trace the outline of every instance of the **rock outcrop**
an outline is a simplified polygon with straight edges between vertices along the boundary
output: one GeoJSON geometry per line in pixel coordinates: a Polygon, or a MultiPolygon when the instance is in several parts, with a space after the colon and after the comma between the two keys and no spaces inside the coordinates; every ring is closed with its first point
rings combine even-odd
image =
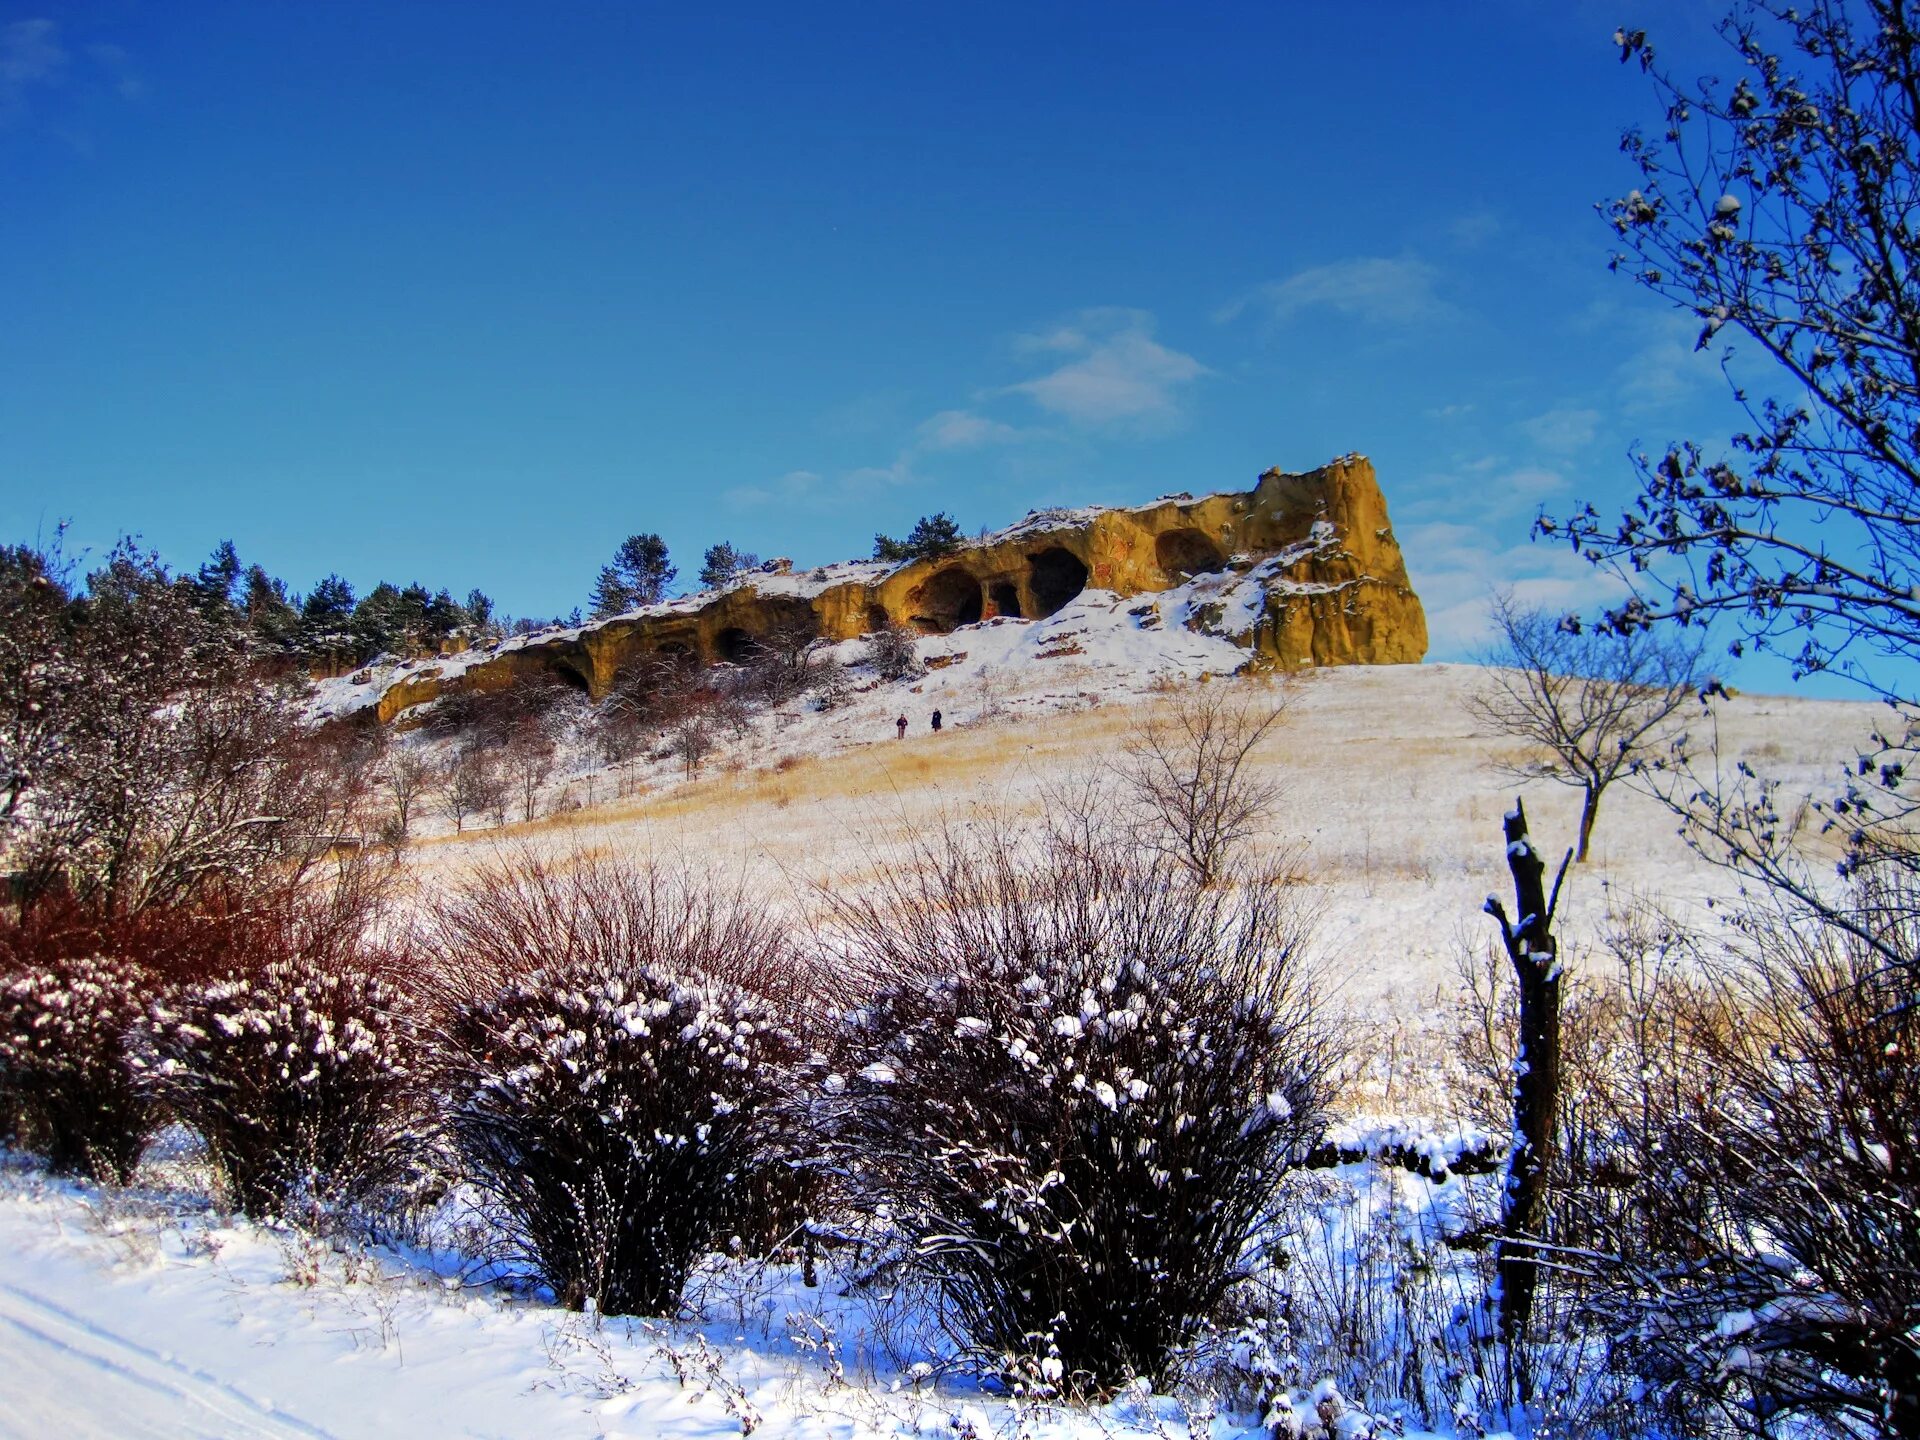
{"type": "Polygon", "coordinates": [[[623,666],[645,653],[678,651],[708,663],[742,660],[774,637],[804,631],[832,641],[854,638],[891,623],[939,634],[998,616],[1044,619],[1090,587],[1126,596],[1181,590],[1185,624],[1225,636],[1248,650],[1253,663],[1274,666],[1418,662],[1428,646],[1424,612],[1412,590],[1373,468],[1366,458],[1351,454],[1306,474],[1267,471],[1250,491],[1166,498],[1137,507],[1045,511],[946,556],[904,563],[858,562],[797,573],[778,561],[718,592],[707,592],[574,629],[517,638],[487,650],[420,664],[393,678],[377,699],[383,722],[457,687],[497,690],[529,676],[556,678],[598,697],[610,689],[623,666]]]}

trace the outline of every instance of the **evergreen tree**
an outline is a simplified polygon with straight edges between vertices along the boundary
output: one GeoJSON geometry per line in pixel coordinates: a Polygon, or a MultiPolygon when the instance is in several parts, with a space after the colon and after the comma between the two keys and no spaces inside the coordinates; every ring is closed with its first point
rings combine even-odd
{"type": "Polygon", "coordinates": [[[353,624],[355,609],[353,589],[349,582],[336,574],[331,574],[316,584],[301,606],[300,641],[302,649],[310,656],[336,663],[351,658],[355,651],[353,624]]]}
{"type": "Polygon", "coordinates": [[[874,559],[898,562],[939,557],[957,550],[962,542],[962,534],[956,522],[943,511],[930,516],[920,517],[904,542],[879,533],[875,538],[874,559]]]}
{"type": "Polygon", "coordinates": [[[470,590],[465,605],[465,611],[468,622],[476,631],[485,632],[491,628],[495,615],[494,601],[477,587],[470,590]]]}
{"type": "Polygon", "coordinates": [[[300,644],[301,616],[290,599],[286,585],[256,564],[246,570],[242,590],[241,609],[256,648],[269,652],[285,653],[294,650],[300,644]]]}
{"type": "Polygon", "coordinates": [[[646,533],[628,537],[619,547],[612,562],[601,569],[592,596],[594,618],[602,618],[659,602],[678,571],[669,563],[667,546],[658,534],[646,533]]]}
{"type": "Polygon", "coordinates": [[[718,588],[727,584],[740,572],[756,567],[760,563],[757,555],[738,550],[729,542],[724,541],[708,547],[698,579],[704,587],[718,588]]]}
{"type": "Polygon", "coordinates": [[[210,608],[232,609],[236,602],[236,589],[243,570],[233,542],[229,539],[218,543],[207,562],[202,565],[191,584],[210,608]]]}

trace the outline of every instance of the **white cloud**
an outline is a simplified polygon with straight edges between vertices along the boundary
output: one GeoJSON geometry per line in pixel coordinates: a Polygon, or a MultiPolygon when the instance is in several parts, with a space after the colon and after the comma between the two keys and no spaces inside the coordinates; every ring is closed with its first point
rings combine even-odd
{"type": "Polygon", "coordinates": [[[1507,543],[1484,526],[1452,520],[1396,527],[1411,578],[1425,610],[1433,659],[1468,659],[1494,638],[1487,603],[1494,588],[1510,589],[1521,605],[1588,614],[1624,596],[1624,586],[1612,575],[1590,565],[1564,547],[1530,543],[1507,543]]]}
{"type": "Polygon", "coordinates": [[[902,454],[889,465],[858,467],[847,472],[841,477],[840,486],[844,492],[869,492],[914,484],[918,478],[913,469],[910,455],[902,454]]]}
{"type": "Polygon", "coordinates": [[[1008,443],[1018,439],[1021,433],[1016,427],[967,410],[954,409],[939,412],[921,424],[916,432],[919,449],[937,451],[976,448],[987,445],[1008,443]]]}
{"type": "Polygon", "coordinates": [[[1166,429],[1183,420],[1182,398],[1187,386],[1213,372],[1192,356],[1165,346],[1152,338],[1153,320],[1146,312],[1105,308],[1082,313],[1074,323],[1020,338],[1016,347],[1026,353],[1072,356],[1044,375],[1007,387],[1005,392],[1025,395],[1042,409],[1073,424],[1093,428],[1166,429]]]}
{"type": "Polygon", "coordinates": [[[28,92],[33,86],[57,86],[65,78],[68,56],[58,39],[56,23],[43,17],[12,22],[0,27],[0,124],[12,122],[25,112],[28,92]]]}
{"type": "Polygon", "coordinates": [[[733,487],[722,493],[722,500],[730,508],[737,511],[753,510],[775,505],[794,505],[807,500],[817,492],[821,484],[821,477],[815,472],[807,470],[793,470],[764,485],[733,487]]]}
{"type": "Polygon", "coordinates": [[[1517,428],[1532,442],[1544,449],[1563,452],[1577,450],[1591,444],[1595,437],[1601,416],[1597,409],[1560,405],[1520,423],[1517,428]]]}
{"type": "Polygon", "coordinates": [[[1461,215],[1447,227],[1447,235],[1450,242],[1459,249],[1472,250],[1480,248],[1501,231],[1502,223],[1498,215],[1490,209],[1481,208],[1461,215]]]}
{"type": "Polygon", "coordinates": [[[1251,308],[1282,324],[1307,311],[1321,308],[1377,326],[1406,326],[1452,316],[1454,308],[1439,296],[1436,288],[1439,272],[1425,261],[1415,258],[1357,257],[1304,269],[1285,279],[1264,284],[1220,310],[1216,318],[1230,322],[1251,308]]]}
{"type": "Polygon", "coordinates": [[[1653,337],[1618,367],[1615,375],[1621,407],[1633,414],[1666,409],[1690,399],[1704,387],[1719,383],[1721,378],[1716,353],[1697,349],[1698,322],[1690,317],[1669,314],[1655,322],[1653,337]]]}
{"type": "Polygon", "coordinates": [[[1473,520],[1489,525],[1535,511],[1544,501],[1568,488],[1569,480],[1560,470],[1537,465],[1515,465],[1499,454],[1455,461],[1447,471],[1423,476],[1413,488],[1414,498],[1400,508],[1414,518],[1452,521],[1473,520]]]}

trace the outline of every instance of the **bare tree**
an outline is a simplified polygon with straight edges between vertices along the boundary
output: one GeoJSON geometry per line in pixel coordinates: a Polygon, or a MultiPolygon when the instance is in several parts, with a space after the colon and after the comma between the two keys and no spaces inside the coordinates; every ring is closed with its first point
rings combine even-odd
{"type": "Polygon", "coordinates": [[[1511,593],[1498,593],[1491,604],[1500,642],[1482,660],[1488,667],[1481,689],[1467,698],[1465,707],[1486,734],[1514,737],[1532,747],[1528,759],[1496,766],[1519,779],[1543,778],[1580,790],[1583,802],[1575,858],[1585,862],[1602,795],[1618,778],[1635,772],[1676,731],[1681,712],[1702,690],[1702,643],[1698,639],[1642,629],[1622,631],[1596,630],[1516,603],[1511,593]]]}
{"type": "MultiPolygon", "coordinates": [[[[1831,795],[1815,796],[1814,820],[1848,846],[1847,866],[1915,867],[1920,733],[1911,663],[1920,656],[1920,240],[1911,216],[1920,181],[1920,15],[1903,0],[1760,0],[1730,6],[1719,28],[1727,46],[1725,79],[1666,68],[1643,30],[1617,33],[1622,56],[1649,75],[1661,113],[1655,128],[1627,133],[1621,147],[1638,169],[1636,187],[1603,208],[1621,240],[1615,266],[1699,321],[1699,342],[1742,362],[1732,395],[1743,416],[1725,454],[1686,440],[1634,456],[1638,493],[1613,516],[1587,503],[1566,516],[1540,518],[1536,529],[1626,579],[1633,593],[1604,618],[1616,630],[1725,617],[1736,656],[1748,648],[1781,654],[1796,675],[1842,674],[1895,707],[1831,795]]],[[[1720,791],[1712,805],[1693,807],[1691,776],[1673,788],[1704,854],[1819,909],[1821,885],[1774,844],[1784,833],[1770,793],[1720,791]]],[[[1845,907],[1831,907],[1830,920],[1850,925],[1845,907]]]]}
{"type": "Polygon", "coordinates": [[[670,748],[672,753],[681,760],[686,774],[690,776],[695,774],[706,757],[715,748],[711,722],[704,713],[695,712],[686,715],[674,727],[670,736],[670,748]]]}
{"type": "Polygon", "coordinates": [[[458,749],[444,771],[439,791],[442,813],[455,824],[456,833],[462,833],[467,817],[502,809],[506,786],[494,755],[476,746],[466,745],[458,749]]]}
{"type": "Polygon", "coordinates": [[[24,877],[28,899],[63,882],[83,904],[107,915],[133,915],[155,904],[189,904],[215,891],[236,902],[295,878],[333,842],[343,790],[329,773],[327,746],[309,743],[290,694],[259,679],[246,656],[244,638],[228,617],[209,610],[191,584],[173,579],[154,557],[123,541],[78,592],[69,588],[57,557],[17,549],[0,558],[0,760],[8,864],[24,877]],[[21,645],[45,643],[50,649],[34,662],[21,645]]]}
{"type": "MultiPolygon", "coordinates": [[[[1537,1246],[1546,1229],[1548,1184],[1559,1136],[1557,1123],[1561,1077],[1561,990],[1563,973],[1552,925],[1568,863],[1562,861],[1550,897],[1545,886],[1546,864],[1533,848],[1523,807],[1518,801],[1502,822],[1505,850],[1514,885],[1517,919],[1511,919],[1498,899],[1489,895],[1483,909],[1497,921],[1518,986],[1518,1046],[1513,1065],[1513,1145],[1502,1195],[1501,1232],[1498,1251],[1501,1328],[1512,1353],[1524,1363],[1524,1351],[1516,1345],[1530,1324],[1539,1271],[1537,1246]]],[[[1529,1399],[1530,1376],[1520,1371],[1522,1399],[1529,1399]]]]}
{"type": "Polygon", "coordinates": [[[553,773],[557,758],[557,746],[540,724],[529,722],[521,725],[510,735],[503,754],[504,767],[509,784],[521,802],[521,818],[528,822],[534,820],[539,791],[553,773]]]}
{"type": "Polygon", "coordinates": [[[1865,667],[1875,654],[1911,661],[1920,650],[1920,285],[1920,238],[1910,214],[1920,175],[1920,19],[1906,0],[1817,0],[1791,8],[1768,0],[1734,6],[1720,27],[1735,83],[1666,71],[1644,31],[1622,31],[1615,39],[1651,78],[1663,114],[1657,136],[1629,131],[1621,146],[1639,170],[1637,187],[1604,208],[1624,248],[1614,265],[1700,321],[1701,348],[1731,339],[1771,365],[1778,398],[1734,388],[1748,425],[1722,460],[1689,443],[1636,459],[1641,488],[1631,507],[1611,521],[1590,507],[1538,527],[1631,581],[1634,595],[1612,618],[1623,625],[1724,615],[1742,628],[1745,643],[1786,653],[1799,673],[1839,671],[1886,695],[1885,676],[1865,667]]]}
{"type": "Polygon", "coordinates": [[[392,799],[397,836],[402,840],[407,839],[414,811],[439,783],[439,774],[430,761],[417,750],[396,744],[388,747],[377,766],[377,781],[392,799]]]}
{"type": "Polygon", "coordinates": [[[1213,884],[1236,851],[1277,807],[1282,793],[1279,785],[1248,768],[1254,749],[1285,718],[1285,695],[1255,698],[1218,683],[1189,692],[1136,727],[1123,743],[1123,757],[1116,778],[1139,835],[1149,848],[1185,867],[1202,886],[1213,884]]]}

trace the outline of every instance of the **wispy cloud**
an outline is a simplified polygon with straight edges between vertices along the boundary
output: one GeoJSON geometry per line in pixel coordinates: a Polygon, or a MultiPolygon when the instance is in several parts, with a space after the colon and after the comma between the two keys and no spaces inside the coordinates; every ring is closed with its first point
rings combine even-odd
{"type": "Polygon", "coordinates": [[[1100,309],[1083,312],[1072,322],[1019,338],[1015,348],[1027,354],[1069,357],[1043,375],[1006,387],[1006,393],[1025,396],[1047,413],[1079,427],[1160,431],[1175,427],[1185,418],[1184,399],[1189,386],[1212,372],[1195,357],[1161,344],[1153,338],[1154,318],[1144,310],[1100,309]]]}
{"type": "Polygon", "coordinates": [[[1459,459],[1442,471],[1426,474],[1412,488],[1413,499],[1395,508],[1418,520],[1470,520],[1486,526],[1532,514],[1546,500],[1569,489],[1570,481],[1560,469],[1541,464],[1517,463],[1509,457],[1496,454],[1459,459]]]}
{"type": "Polygon", "coordinates": [[[1303,269],[1282,280],[1265,283],[1222,308],[1215,317],[1223,322],[1231,321],[1252,310],[1277,323],[1285,323],[1308,311],[1323,310],[1383,327],[1407,326],[1449,317],[1455,310],[1438,292],[1439,271],[1427,261],[1410,257],[1357,257],[1303,269]]]}
{"type": "Polygon", "coordinates": [[[1597,409],[1570,405],[1559,405],[1519,423],[1517,429],[1535,445],[1549,451],[1566,452],[1580,449],[1592,443],[1596,435],[1601,415],[1597,409]]]}
{"type": "Polygon", "coordinates": [[[1501,232],[1502,224],[1499,216],[1492,209],[1482,208],[1461,215],[1447,226],[1447,238],[1456,248],[1469,251],[1479,249],[1501,232]]]}
{"type": "Polygon", "coordinates": [[[10,22],[0,27],[0,125],[13,123],[26,113],[29,93],[35,88],[57,86],[65,79],[69,56],[59,41],[56,23],[44,17],[10,22]]]}
{"type": "Polygon", "coordinates": [[[1603,604],[1619,600],[1625,589],[1615,577],[1586,563],[1565,548],[1525,543],[1504,543],[1484,526],[1462,521],[1439,520],[1397,528],[1414,585],[1425,609],[1433,658],[1469,658],[1494,637],[1487,601],[1495,588],[1511,589],[1520,604],[1554,611],[1590,613],[1603,604]]]}
{"type": "Polygon", "coordinates": [[[918,448],[927,451],[963,450],[990,445],[1010,443],[1019,439],[1023,433],[1016,427],[969,410],[952,409],[939,412],[922,423],[915,434],[918,448]]]}
{"type": "Polygon", "coordinates": [[[722,500],[731,509],[738,511],[754,510],[777,506],[790,507],[804,503],[812,498],[822,487],[822,476],[810,470],[792,470],[765,484],[733,487],[723,492],[722,500]]]}
{"type": "Polygon", "coordinates": [[[1620,404],[1628,413],[1641,414],[1663,410],[1694,398],[1705,387],[1713,386],[1721,380],[1715,353],[1697,349],[1698,322],[1691,317],[1671,313],[1651,321],[1652,336],[1617,368],[1615,377],[1620,404]]]}

